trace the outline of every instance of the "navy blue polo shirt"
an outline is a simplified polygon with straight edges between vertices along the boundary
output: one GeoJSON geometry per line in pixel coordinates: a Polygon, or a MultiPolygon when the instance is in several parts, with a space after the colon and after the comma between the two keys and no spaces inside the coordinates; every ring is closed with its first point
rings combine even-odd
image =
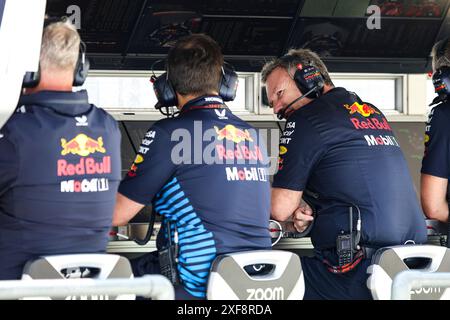
{"type": "MultiPolygon", "coordinates": [[[[361,244],[375,247],[402,244],[409,239],[421,244],[426,241],[425,221],[416,197],[406,161],[391,127],[380,110],[363,102],[343,88],[334,88],[326,94],[297,110],[287,119],[286,126],[280,139],[279,170],[274,178],[273,187],[302,191],[308,190],[312,193],[304,192],[304,197],[313,203],[318,211],[311,234],[313,245],[318,249],[335,248],[338,233],[349,231],[349,206],[354,203],[361,210],[362,232],[361,244]]],[[[353,208],[353,229],[357,220],[357,209],[353,208]]]]}
{"type": "Polygon", "coordinates": [[[138,154],[130,170],[120,186],[119,192],[132,200],[145,205],[152,204],[157,213],[163,216],[163,226],[167,220],[172,221],[172,229],[176,226],[179,236],[179,257],[178,270],[186,290],[195,297],[205,297],[206,285],[211,263],[216,256],[225,253],[257,249],[270,249],[271,245],[268,224],[270,213],[270,188],[268,178],[268,161],[263,141],[259,140],[254,128],[234,115],[223,103],[219,96],[206,96],[194,100],[185,105],[177,118],[158,121],[149,130],[142,141],[138,154]]]}
{"type": "Polygon", "coordinates": [[[120,131],[115,120],[103,110],[89,104],[86,91],[68,92],[43,91],[34,94],[21,97],[18,109],[0,131],[0,261],[0,279],[11,279],[20,277],[25,262],[40,255],[77,253],[102,252],[106,249],[121,169],[120,146],[120,131]]]}
{"type": "Polygon", "coordinates": [[[444,102],[432,108],[426,126],[424,144],[425,142],[425,150],[422,165],[421,173],[443,178],[449,179],[450,175],[450,132],[448,124],[450,123],[450,102],[444,102]]]}

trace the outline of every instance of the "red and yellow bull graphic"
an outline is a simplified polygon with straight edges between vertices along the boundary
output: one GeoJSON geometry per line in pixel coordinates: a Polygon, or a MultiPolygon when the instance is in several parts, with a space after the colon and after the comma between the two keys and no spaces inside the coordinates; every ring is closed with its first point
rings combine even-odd
{"type": "Polygon", "coordinates": [[[377,110],[365,103],[361,104],[357,103],[359,102],[354,102],[351,106],[347,104],[343,106],[348,110],[351,115],[357,113],[365,117],[369,117],[373,114],[381,114],[377,110]]]}
{"type": "Polygon", "coordinates": [[[143,162],[144,160],[143,156],[139,154],[138,154],[135,159],[128,173],[126,174],[130,177],[134,177],[138,174],[136,173],[138,168],[137,164],[139,164],[143,162]]]}
{"type": "Polygon", "coordinates": [[[61,146],[63,149],[60,154],[64,156],[70,153],[74,155],[77,155],[85,157],[96,152],[105,153],[106,151],[103,145],[103,141],[102,136],[95,140],[91,138],[84,134],[78,134],[76,137],[68,141],[67,142],[65,138],[61,138],[61,146]]]}
{"type": "Polygon", "coordinates": [[[216,126],[214,126],[215,132],[216,130],[218,140],[222,140],[224,139],[232,141],[236,143],[239,143],[244,141],[248,141],[253,142],[253,140],[248,130],[247,129],[243,130],[239,129],[232,125],[228,124],[224,128],[220,129],[216,126]]]}
{"type": "Polygon", "coordinates": [[[283,165],[284,159],[280,157],[278,157],[278,170],[282,170],[283,169],[283,165]]]}

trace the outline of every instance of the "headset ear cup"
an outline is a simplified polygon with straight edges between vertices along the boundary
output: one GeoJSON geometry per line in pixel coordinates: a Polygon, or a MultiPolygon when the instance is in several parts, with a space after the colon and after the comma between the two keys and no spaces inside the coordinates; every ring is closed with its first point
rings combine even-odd
{"type": "Polygon", "coordinates": [[[177,106],[178,103],[176,93],[173,87],[168,78],[167,73],[165,73],[158,77],[157,77],[153,84],[153,88],[156,96],[158,100],[158,102],[155,107],[159,109],[163,107],[168,107],[177,106]]]}
{"type": "Polygon", "coordinates": [[[22,87],[23,88],[33,88],[35,87],[39,84],[40,80],[40,69],[37,70],[39,71],[33,72],[26,72],[23,78],[22,87]]]}
{"type": "Polygon", "coordinates": [[[225,102],[234,100],[236,96],[238,83],[238,76],[236,72],[231,68],[226,66],[224,66],[219,88],[219,95],[225,102]]]}
{"type": "Polygon", "coordinates": [[[323,93],[324,79],[321,73],[316,67],[312,66],[305,66],[301,68],[297,68],[293,78],[297,86],[303,95],[314,88],[317,88],[317,90],[305,96],[308,98],[313,99],[320,97],[319,96],[323,93]]]}
{"type": "Polygon", "coordinates": [[[84,58],[84,64],[81,60],[81,54],[78,59],[74,74],[73,86],[82,86],[87,78],[90,67],[90,63],[87,57],[84,58]]]}
{"type": "Polygon", "coordinates": [[[435,89],[435,93],[436,93],[440,96],[450,96],[450,67],[445,66],[440,68],[433,74],[432,79],[433,84],[435,89]]]}

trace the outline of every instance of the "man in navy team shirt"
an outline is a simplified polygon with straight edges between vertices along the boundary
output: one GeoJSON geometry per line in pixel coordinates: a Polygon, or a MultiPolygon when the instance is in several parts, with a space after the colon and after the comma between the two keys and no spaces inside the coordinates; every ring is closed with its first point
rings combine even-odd
{"type": "Polygon", "coordinates": [[[450,111],[448,98],[450,94],[449,86],[450,84],[450,76],[449,43],[448,39],[444,39],[435,44],[432,51],[433,81],[436,91],[438,95],[433,102],[435,105],[430,112],[428,121],[426,125],[425,140],[425,151],[422,163],[421,176],[421,201],[424,212],[428,218],[438,220],[442,222],[448,222],[449,213],[448,200],[448,180],[450,176],[450,131],[448,126],[450,118],[450,111]]]}
{"type": "Polygon", "coordinates": [[[370,299],[371,295],[366,285],[367,275],[366,270],[374,251],[383,246],[403,244],[407,242],[423,243],[426,239],[425,223],[416,198],[407,165],[391,127],[380,110],[373,106],[360,100],[356,95],[342,88],[335,88],[323,63],[317,55],[309,50],[292,50],[286,55],[266,64],[262,71],[262,80],[266,82],[268,99],[276,114],[286,118],[286,125],[280,140],[279,169],[273,181],[271,214],[274,219],[283,221],[292,218],[297,231],[302,232],[313,222],[311,234],[315,257],[301,257],[306,283],[305,299],[370,299]],[[302,197],[317,212],[313,217],[311,208],[301,203],[302,197]]]}
{"type": "MultiPolygon", "coordinates": [[[[203,299],[206,295],[206,286],[212,261],[217,255],[233,252],[260,249],[270,249],[271,243],[268,228],[270,200],[270,188],[268,180],[268,163],[265,150],[251,126],[234,115],[227,107],[218,94],[222,76],[223,58],[217,43],[208,36],[196,34],[180,39],[168,54],[168,79],[176,94],[176,103],[180,113],[178,117],[159,121],[152,126],[143,139],[134,163],[120,186],[113,223],[117,225],[124,225],[146,205],[152,204],[157,213],[163,216],[162,228],[158,235],[158,248],[161,253],[168,240],[168,229],[171,234],[170,240],[178,245],[173,257],[177,260],[176,269],[182,284],[175,286],[177,299],[203,299]]],[[[160,272],[157,254],[151,253],[132,263],[135,274],[160,272]]]]}
{"type": "Polygon", "coordinates": [[[43,255],[105,252],[107,244],[117,190],[120,180],[121,161],[120,156],[120,131],[115,120],[104,111],[89,103],[86,91],[71,92],[80,56],[80,38],[74,26],[69,23],[57,22],[46,27],[43,34],[40,58],[40,77],[35,78],[35,87],[26,89],[26,93],[20,99],[18,109],[0,131],[0,279],[19,279],[25,262],[43,255]]]}

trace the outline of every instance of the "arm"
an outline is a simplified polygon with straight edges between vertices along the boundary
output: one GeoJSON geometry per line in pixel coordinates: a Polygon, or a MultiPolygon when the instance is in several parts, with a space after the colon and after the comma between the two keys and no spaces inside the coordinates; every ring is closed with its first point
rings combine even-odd
{"type": "Polygon", "coordinates": [[[303,205],[301,199],[311,172],[326,151],[326,147],[321,140],[320,136],[310,122],[300,117],[293,121],[288,122],[280,140],[279,166],[272,185],[272,198],[271,215],[275,220],[284,221],[292,217],[295,229],[300,232],[304,231],[313,219],[312,214],[312,210],[307,205],[303,205]]]}
{"type": "Polygon", "coordinates": [[[145,205],[149,205],[154,197],[171,176],[175,169],[175,166],[171,160],[171,150],[172,150],[170,137],[165,131],[155,124],[146,134],[140,147],[138,154],[129,171],[119,186],[119,191],[116,198],[116,203],[113,218],[113,226],[126,225],[145,205]]]}
{"type": "Polygon", "coordinates": [[[447,179],[426,174],[421,174],[421,201],[423,210],[426,216],[431,219],[435,219],[444,222],[448,222],[449,211],[448,204],[446,198],[447,189],[448,183],[447,179]]]}
{"type": "Polygon", "coordinates": [[[280,188],[272,188],[271,201],[271,215],[273,219],[280,221],[285,221],[291,217],[296,209],[299,207],[301,198],[303,192],[280,188]]]}
{"type": "Polygon", "coordinates": [[[113,218],[113,223],[112,221],[113,226],[119,226],[126,225],[144,206],[144,205],[134,201],[119,193],[118,192],[116,199],[116,203],[113,218]]]}
{"type": "Polygon", "coordinates": [[[271,215],[273,219],[280,221],[285,221],[292,217],[293,221],[293,226],[297,232],[303,232],[311,223],[313,219],[312,210],[305,202],[301,201],[301,199],[303,192],[280,188],[272,188],[272,200],[271,215]]]}

